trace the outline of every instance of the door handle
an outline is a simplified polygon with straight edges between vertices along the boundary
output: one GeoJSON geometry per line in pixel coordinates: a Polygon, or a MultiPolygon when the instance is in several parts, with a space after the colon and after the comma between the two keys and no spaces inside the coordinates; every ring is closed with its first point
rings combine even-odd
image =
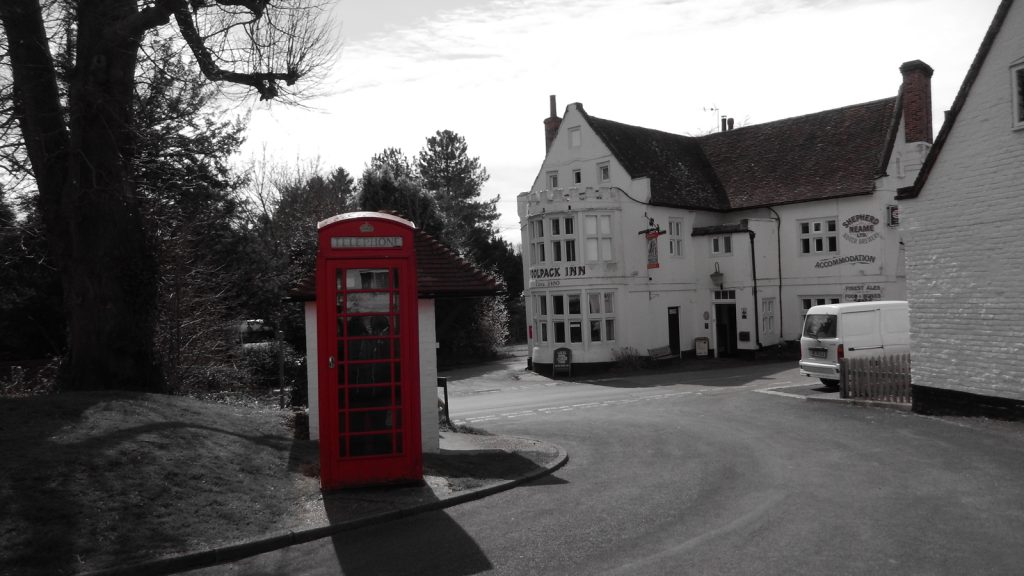
{"type": "Polygon", "coordinates": [[[328,368],[330,369],[334,369],[335,367],[335,359],[333,355],[328,357],[328,368]]]}

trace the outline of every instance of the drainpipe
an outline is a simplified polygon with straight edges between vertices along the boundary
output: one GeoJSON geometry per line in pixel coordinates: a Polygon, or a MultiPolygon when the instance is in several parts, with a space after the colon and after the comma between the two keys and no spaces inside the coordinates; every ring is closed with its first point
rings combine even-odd
{"type": "Polygon", "coordinates": [[[777,250],[778,272],[778,281],[779,285],[778,290],[779,332],[780,338],[780,344],[785,344],[783,325],[784,316],[783,311],[783,300],[782,296],[783,286],[782,269],[781,246],[781,216],[771,207],[767,207],[775,216],[777,227],[777,250]]]}
{"type": "Polygon", "coordinates": [[[753,281],[754,318],[755,320],[755,342],[759,351],[762,347],[759,335],[760,334],[759,319],[758,291],[756,267],[755,246],[754,240],[756,235],[753,230],[747,230],[750,240],[751,265],[753,281]]]}

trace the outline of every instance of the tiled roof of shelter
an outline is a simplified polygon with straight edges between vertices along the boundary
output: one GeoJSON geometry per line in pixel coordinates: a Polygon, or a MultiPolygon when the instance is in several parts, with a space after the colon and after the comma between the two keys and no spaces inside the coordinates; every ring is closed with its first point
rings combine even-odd
{"type": "MultiPolygon", "coordinates": [[[[418,297],[423,298],[444,298],[493,296],[499,292],[497,281],[494,277],[480,270],[460,257],[447,247],[422,230],[415,229],[415,239],[418,297]]],[[[316,279],[312,275],[300,281],[289,293],[289,299],[301,301],[312,301],[316,299],[316,279]]]]}
{"type": "Polygon", "coordinates": [[[464,260],[440,242],[424,232],[416,230],[415,242],[417,261],[418,289],[420,297],[443,297],[488,296],[496,294],[498,290],[496,279],[478,269],[470,263],[464,260]]]}
{"type": "Polygon", "coordinates": [[[589,116],[580,109],[593,129],[619,161],[631,178],[649,177],[651,186],[651,204],[722,211],[801,202],[871,193],[882,168],[883,157],[894,134],[892,130],[898,97],[884,99],[698,137],[684,136],[623,124],[589,116]]]}

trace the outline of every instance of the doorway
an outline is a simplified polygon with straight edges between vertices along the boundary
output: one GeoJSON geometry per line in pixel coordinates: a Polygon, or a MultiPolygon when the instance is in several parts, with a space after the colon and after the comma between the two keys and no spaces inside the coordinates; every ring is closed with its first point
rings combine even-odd
{"type": "Polygon", "coordinates": [[[715,309],[716,329],[715,333],[716,339],[716,357],[726,357],[734,355],[737,351],[738,347],[737,330],[736,307],[736,303],[715,303],[715,309]]]}
{"type": "Polygon", "coordinates": [[[668,323],[669,345],[671,351],[674,356],[678,357],[680,350],[679,314],[679,307],[668,307],[668,323]]]}

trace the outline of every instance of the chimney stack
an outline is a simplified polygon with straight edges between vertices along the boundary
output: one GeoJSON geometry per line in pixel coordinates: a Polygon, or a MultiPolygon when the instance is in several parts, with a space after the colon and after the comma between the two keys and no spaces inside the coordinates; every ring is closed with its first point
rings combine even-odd
{"type": "Polygon", "coordinates": [[[556,136],[562,120],[557,116],[556,105],[556,95],[550,95],[550,116],[544,120],[546,147],[546,151],[550,149],[552,143],[556,136]]]}
{"type": "Polygon", "coordinates": [[[900,95],[905,132],[905,139],[908,143],[913,142],[933,142],[931,91],[930,79],[934,71],[930,66],[918,59],[901,64],[900,70],[903,76],[903,81],[900,91],[900,95]]]}

